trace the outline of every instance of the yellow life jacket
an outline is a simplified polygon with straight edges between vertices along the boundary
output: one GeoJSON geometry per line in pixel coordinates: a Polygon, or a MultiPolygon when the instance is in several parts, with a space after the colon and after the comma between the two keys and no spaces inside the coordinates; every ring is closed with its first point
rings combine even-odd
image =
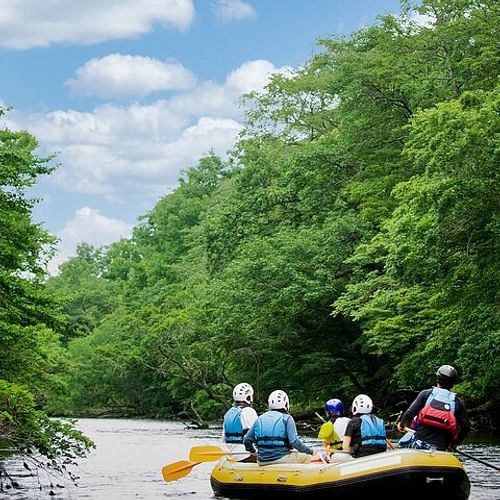
{"type": "Polygon", "coordinates": [[[323,423],[318,434],[318,438],[328,442],[331,449],[334,450],[342,449],[342,441],[337,433],[334,428],[333,422],[330,421],[323,423]]]}

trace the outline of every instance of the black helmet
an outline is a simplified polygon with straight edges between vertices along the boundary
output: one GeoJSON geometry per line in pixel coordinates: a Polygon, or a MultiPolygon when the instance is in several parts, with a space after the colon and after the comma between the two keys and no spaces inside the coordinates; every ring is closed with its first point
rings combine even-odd
{"type": "Polygon", "coordinates": [[[438,383],[442,386],[446,388],[451,388],[456,382],[458,378],[458,374],[456,369],[450,365],[442,365],[436,372],[438,383]]]}

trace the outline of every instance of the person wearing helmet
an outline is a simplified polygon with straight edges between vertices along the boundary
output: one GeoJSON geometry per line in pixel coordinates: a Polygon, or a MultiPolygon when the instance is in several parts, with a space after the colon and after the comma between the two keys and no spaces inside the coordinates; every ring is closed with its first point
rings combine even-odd
{"type": "Polygon", "coordinates": [[[341,400],[333,398],[335,399],[329,399],[325,404],[325,413],[329,420],[322,424],[318,434],[318,439],[322,440],[325,451],[329,454],[335,450],[341,450],[346,427],[350,419],[344,416],[344,406],[341,400]]]}
{"type": "Polygon", "coordinates": [[[239,444],[243,443],[243,438],[248,430],[256,420],[258,416],[254,408],[252,407],[254,391],[251,385],[247,383],[240,383],[233,388],[233,398],[234,402],[232,407],[225,413],[223,420],[223,439],[226,443],[233,444],[239,444]]]}
{"type": "Polygon", "coordinates": [[[454,448],[463,441],[470,429],[470,424],[467,417],[465,404],[461,398],[451,391],[458,379],[457,369],[450,365],[443,365],[436,371],[436,386],[422,391],[418,395],[403,415],[398,425],[398,429],[401,433],[406,431],[412,421],[416,418],[416,429],[412,437],[405,446],[413,448],[430,449],[434,448],[443,451],[454,448]]]}
{"type": "Polygon", "coordinates": [[[388,442],[386,435],[385,425],[382,419],[373,414],[373,403],[371,398],[364,394],[360,394],[354,398],[352,405],[352,417],[346,428],[342,448],[344,451],[349,453],[355,458],[366,456],[386,451],[388,442]]]}
{"type": "Polygon", "coordinates": [[[294,419],[288,412],[289,408],[289,397],[283,390],[275,390],[269,395],[268,402],[269,411],[259,416],[244,438],[245,449],[253,454],[257,453],[257,462],[261,465],[280,463],[304,463],[310,461],[309,455],[315,453],[313,449],[302,442],[298,436],[294,419]]]}

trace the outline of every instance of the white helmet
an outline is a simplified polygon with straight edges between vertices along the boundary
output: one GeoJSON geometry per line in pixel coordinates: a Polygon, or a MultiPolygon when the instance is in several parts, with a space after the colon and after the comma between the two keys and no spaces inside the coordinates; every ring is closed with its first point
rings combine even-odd
{"type": "Polygon", "coordinates": [[[253,399],[254,391],[251,385],[247,383],[240,383],[234,387],[233,392],[233,398],[235,402],[241,402],[252,403],[253,399]]]}
{"type": "Polygon", "coordinates": [[[268,400],[268,405],[270,410],[281,410],[283,409],[287,411],[289,410],[289,400],[288,396],[284,391],[280,390],[275,390],[269,395],[268,400]]]}
{"type": "Polygon", "coordinates": [[[354,399],[352,403],[352,412],[355,416],[355,414],[368,414],[372,412],[373,408],[373,404],[372,399],[368,396],[364,394],[358,394],[354,399]]]}

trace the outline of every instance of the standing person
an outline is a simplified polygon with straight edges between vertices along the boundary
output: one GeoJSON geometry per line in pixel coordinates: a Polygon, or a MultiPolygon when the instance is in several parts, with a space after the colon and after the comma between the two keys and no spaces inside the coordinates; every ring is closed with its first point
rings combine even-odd
{"type": "Polygon", "coordinates": [[[269,395],[268,402],[269,411],[259,416],[244,438],[244,443],[246,450],[253,454],[257,453],[257,462],[262,465],[281,463],[305,463],[311,461],[308,455],[312,455],[314,450],[302,442],[298,436],[295,422],[292,416],[288,414],[289,406],[289,398],[283,390],[276,390],[269,395]]]}
{"type": "Polygon", "coordinates": [[[341,450],[343,439],[347,425],[350,419],[344,416],[344,406],[341,400],[336,398],[330,399],[325,403],[325,413],[329,420],[321,425],[317,438],[322,440],[325,450],[328,454],[335,450],[341,450]]]}
{"type": "Polygon", "coordinates": [[[425,390],[421,391],[413,402],[403,415],[398,425],[398,430],[403,433],[416,416],[417,428],[408,446],[412,448],[429,449],[433,448],[443,451],[452,449],[463,441],[470,429],[470,424],[467,418],[465,405],[462,399],[450,390],[458,379],[457,369],[450,365],[443,365],[436,371],[436,386],[425,390]]]}
{"type": "Polygon", "coordinates": [[[366,456],[386,451],[388,443],[384,421],[372,413],[373,409],[373,403],[370,397],[364,394],[360,394],[354,398],[352,405],[352,417],[346,428],[342,447],[343,451],[350,453],[355,458],[366,456]]]}
{"type": "Polygon", "coordinates": [[[233,405],[225,414],[223,420],[223,440],[229,444],[242,444],[244,435],[256,420],[258,416],[255,410],[252,406],[254,391],[251,385],[247,383],[240,383],[233,388],[233,405]]]}

